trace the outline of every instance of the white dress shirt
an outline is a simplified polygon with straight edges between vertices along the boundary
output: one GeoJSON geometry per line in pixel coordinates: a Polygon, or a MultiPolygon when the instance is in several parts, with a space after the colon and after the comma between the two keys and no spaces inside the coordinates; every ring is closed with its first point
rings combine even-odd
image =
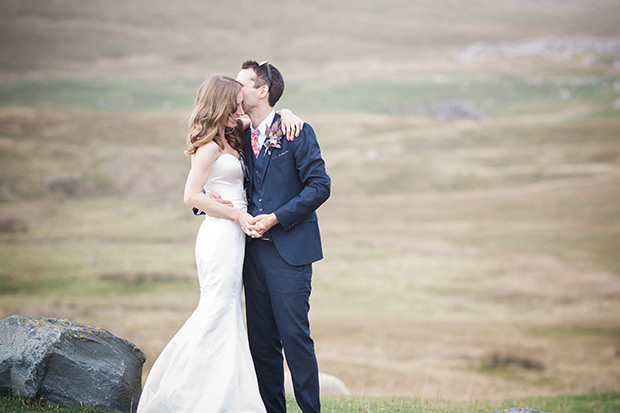
{"type": "Polygon", "coordinates": [[[259,124],[257,128],[251,125],[251,129],[252,133],[256,128],[259,131],[258,140],[261,149],[266,139],[266,131],[270,128],[272,123],[275,116],[275,112],[273,109],[270,114],[259,124]]]}

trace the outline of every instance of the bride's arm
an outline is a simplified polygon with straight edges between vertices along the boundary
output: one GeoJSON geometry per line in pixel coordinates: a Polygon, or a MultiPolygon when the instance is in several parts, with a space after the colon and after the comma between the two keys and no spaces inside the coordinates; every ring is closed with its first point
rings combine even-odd
{"type": "Polygon", "coordinates": [[[192,157],[190,170],[187,179],[184,192],[184,201],[187,205],[198,208],[210,216],[229,219],[239,223],[244,231],[250,236],[254,230],[252,222],[253,217],[246,212],[236,208],[222,204],[209,195],[202,192],[208,176],[214,162],[220,155],[219,148],[215,142],[212,142],[200,147],[192,157]]]}
{"type": "Polygon", "coordinates": [[[188,205],[198,208],[211,216],[236,220],[236,212],[230,207],[225,207],[214,200],[202,191],[213,164],[220,154],[219,148],[214,141],[198,148],[191,159],[191,167],[186,182],[184,193],[184,202],[188,205]]]}
{"type": "MultiPolygon", "coordinates": [[[[304,121],[296,115],[289,109],[281,109],[276,112],[281,118],[281,125],[283,134],[286,135],[287,140],[293,141],[295,137],[298,137],[301,130],[303,129],[304,121]]],[[[248,129],[251,125],[251,121],[246,118],[239,118],[238,120],[241,124],[241,129],[244,131],[248,129]]]]}

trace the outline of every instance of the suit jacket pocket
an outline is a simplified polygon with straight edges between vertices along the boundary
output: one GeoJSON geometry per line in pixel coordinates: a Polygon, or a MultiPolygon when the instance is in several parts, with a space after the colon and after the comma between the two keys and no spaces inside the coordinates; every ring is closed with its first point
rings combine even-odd
{"type": "Polygon", "coordinates": [[[273,160],[274,160],[278,159],[282,157],[289,156],[290,154],[289,150],[288,149],[280,153],[275,155],[272,159],[273,160]]]}

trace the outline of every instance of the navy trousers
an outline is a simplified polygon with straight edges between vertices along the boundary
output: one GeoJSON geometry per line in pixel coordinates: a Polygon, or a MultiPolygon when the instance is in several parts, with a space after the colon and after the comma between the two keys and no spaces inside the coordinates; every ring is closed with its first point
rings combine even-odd
{"type": "Polygon", "coordinates": [[[318,370],[313,341],[311,337],[308,317],[311,288],[312,269],[311,265],[293,266],[284,261],[271,241],[254,239],[250,241],[246,246],[243,276],[244,282],[249,343],[259,384],[259,389],[267,411],[281,413],[286,412],[284,389],[283,349],[292,378],[297,403],[304,413],[320,412],[318,370]]]}

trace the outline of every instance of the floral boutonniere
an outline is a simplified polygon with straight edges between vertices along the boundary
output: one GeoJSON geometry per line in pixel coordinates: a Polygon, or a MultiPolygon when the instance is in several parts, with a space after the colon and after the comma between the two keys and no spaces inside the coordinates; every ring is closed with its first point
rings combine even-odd
{"type": "Polygon", "coordinates": [[[265,148],[264,157],[271,148],[281,148],[281,141],[283,134],[281,127],[281,119],[278,119],[276,123],[267,131],[266,138],[264,144],[265,148]]]}

